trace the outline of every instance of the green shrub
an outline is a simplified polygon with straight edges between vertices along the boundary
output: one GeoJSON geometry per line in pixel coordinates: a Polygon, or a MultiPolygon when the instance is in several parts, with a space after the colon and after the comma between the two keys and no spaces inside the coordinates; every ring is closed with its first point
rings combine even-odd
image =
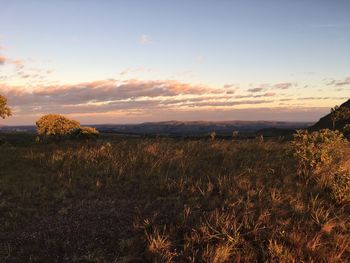
{"type": "Polygon", "coordinates": [[[294,139],[292,143],[292,148],[297,161],[298,161],[298,172],[303,175],[309,175],[317,172],[325,168],[330,168],[340,161],[343,155],[343,149],[347,142],[343,135],[338,131],[333,131],[326,129],[310,133],[307,131],[298,130],[294,135],[294,139]]]}

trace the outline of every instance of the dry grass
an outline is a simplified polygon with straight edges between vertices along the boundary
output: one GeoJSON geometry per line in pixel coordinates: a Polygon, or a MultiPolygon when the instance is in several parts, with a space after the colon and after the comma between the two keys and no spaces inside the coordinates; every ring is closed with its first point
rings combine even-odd
{"type": "Polygon", "coordinates": [[[0,178],[0,227],[5,236],[0,236],[0,255],[10,262],[21,260],[29,261],[84,262],[323,262],[348,262],[350,258],[350,228],[349,205],[335,202],[328,188],[298,175],[298,166],[290,152],[288,143],[276,141],[253,140],[249,141],[192,141],[161,139],[140,140],[134,139],[122,139],[105,143],[68,143],[57,145],[35,145],[15,148],[8,146],[0,148],[0,167],[2,174],[0,178]]]}

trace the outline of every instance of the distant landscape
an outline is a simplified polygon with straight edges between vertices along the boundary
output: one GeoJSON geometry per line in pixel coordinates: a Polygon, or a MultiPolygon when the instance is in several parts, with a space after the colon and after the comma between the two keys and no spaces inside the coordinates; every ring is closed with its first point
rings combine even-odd
{"type": "MultiPolygon", "coordinates": [[[[260,121],[223,121],[219,122],[197,121],[190,122],[170,121],[165,122],[144,123],[138,124],[111,124],[89,125],[96,128],[103,133],[135,134],[138,135],[158,135],[195,136],[202,136],[207,135],[212,132],[215,132],[219,135],[231,136],[233,131],[238,131],[244,134],[254,134],[260,131],[262,132],[266,129],[276,129],[282,131],[287,131],[306,128],[315,123],[299,122],[282,122],[260,121]]],[[[36,126],[0,126],[0,131],[7,132],[13,131],[22,132],[36,132],[36,126]]]]}

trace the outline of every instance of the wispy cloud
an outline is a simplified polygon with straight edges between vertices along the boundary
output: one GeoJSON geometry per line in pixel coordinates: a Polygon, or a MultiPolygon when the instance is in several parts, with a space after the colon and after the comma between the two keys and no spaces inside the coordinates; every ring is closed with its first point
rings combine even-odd
{"type": "Polygon", "coordinates": [[[350,77],[345,78],[344,80],[335,82],[335,84],[334,82],[335,86],[339,86],[350,85],[350,77]]]}
{"type": "Polygon", "coordinates": [[[137,67],[139,68],[127,68],[119,73],[119,75],[127,75],[138,72],[142,72],[146,71],[149,72],[152,70],[147,68],[141,67],[137,67]]]}
{"type": "Polygon", "coordinates": [[[252,89],[248,89],[248,91],[253,93],[260,92],[264,90],[264,88],[250,88],[252,89]]]}
{"type": "Polygon", "coordinates": [[[8,59],[4,56],[1,56],[0,54],[0,65],[4,65],[7,60],[8,59]]]}
{"type": "Polygon", "coordinates": [[[279,89],[288,89],[293,86],[293,84],[288,82],[284,83],[278,83],[273,86],[274,88],[279,89]]]}
{"type": "Polygon", "coordinates": [[[15,64],[15,67],[19,70],[24,68],[24,61],[20,59],[13,59],[10,61],[14,66],[15,64]]]}
{"type": "Polygon", "coordinates": [[[153,43],[153,40],[151,36],[144,34],[142,34],[139,40],[140,44],[144,45],[148,45],[153,43]]]}

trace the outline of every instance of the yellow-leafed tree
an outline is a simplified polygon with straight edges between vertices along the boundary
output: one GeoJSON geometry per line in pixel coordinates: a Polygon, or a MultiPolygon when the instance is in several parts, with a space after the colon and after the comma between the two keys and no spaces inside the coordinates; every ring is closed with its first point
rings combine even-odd
{"type": "Polygon", "coordinates": [[[37,127],[37,131],[39,135],[56,136],[63,136],[72,134],[74,131],[80,128],[80,123],[77,121],[69,119],[61,115],[55,114],[49,114],[40,118],[36,123],[37,127]]]}
{"type": "Polygon", "coordinates": [[[0,96],[0,117],[3,118],[3,119],[12,115],[11,110],[8,106],[7,103],[7,99],[1,95],[0,96]]]}

